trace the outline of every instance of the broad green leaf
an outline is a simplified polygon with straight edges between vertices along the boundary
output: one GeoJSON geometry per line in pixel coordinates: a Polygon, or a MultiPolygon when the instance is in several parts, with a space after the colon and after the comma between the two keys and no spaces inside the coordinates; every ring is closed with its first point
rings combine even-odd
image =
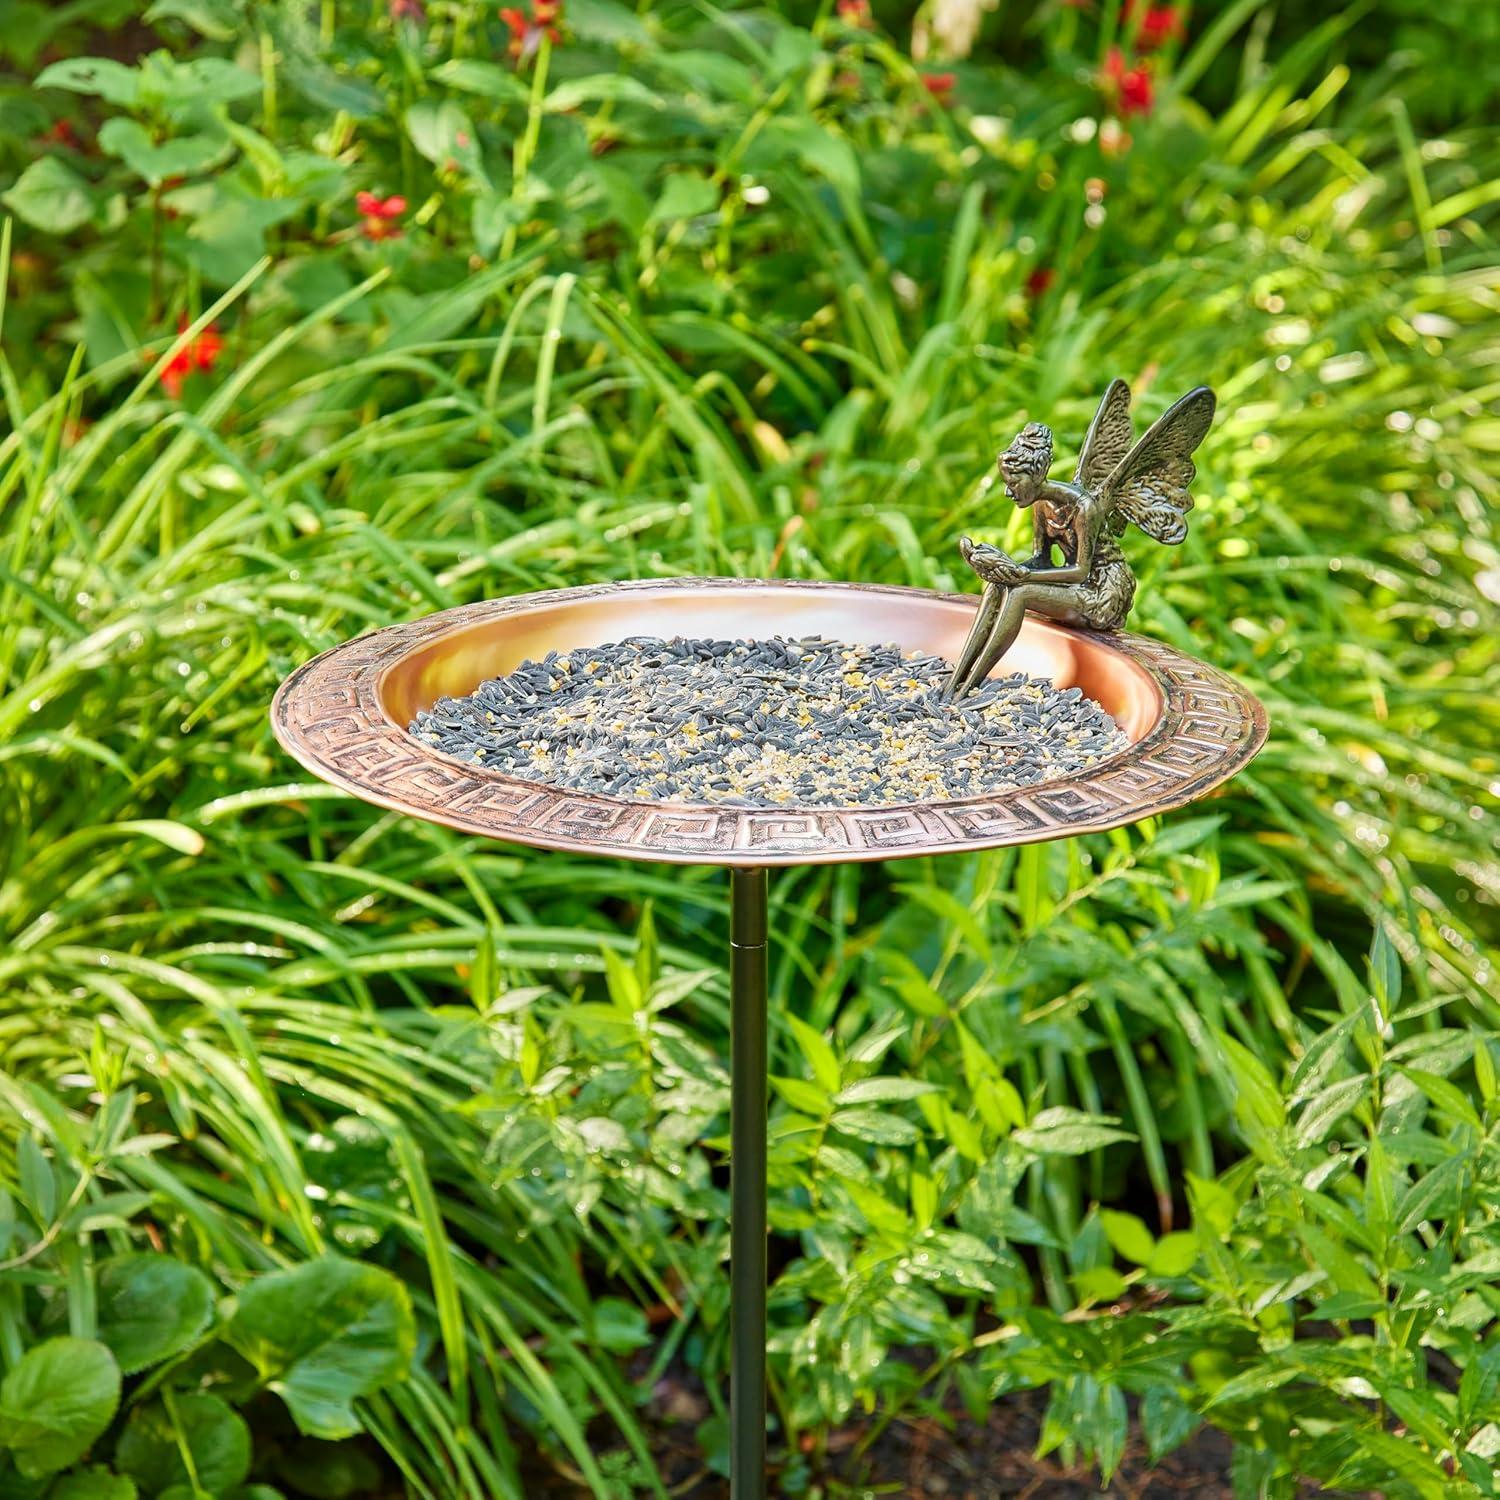
{"type": "Polygon", "coordinates": [[[1500,1411],[1497,1400],[1500,1395],[1500,1345],[1495,1345],[1485,1350],[1471,1355],[1461,1377],[1458,1395],[1459,1424],[1466,1427],[1477,1420],[1487,1419],[1500,1411]]]}
{"type": "Polygon", "coordinates": [[[1228,1380],[1216,1390],[1206,1404],[1211,1407],[1264,1398],[1271,1392],[1297,1379],[1301,1372],[1293,1365],[1265,1365],[1255,1366],[1228,1380]]]}
{"type": "Polygon", "coordinates": [[[1111,1302],[1124,1294],[1129,1284],[1115,1267],[1098,1266],[1074,1273],[1070,1279],[1081,1299],[1099,1302],[1111,1302]]]}
{"type": "Polygon", "coordinates": [[[628,1354],[649,1344],[651,1340],[646,1317],[641,1308],[617,1298],[604,1297],[593,1303],[592,1316],[594,1340],[599,1346],[615,1354],[628,1354]]]}
{"type": "Polygon", "coordinates": [[[850,143],[823,123],[810,119],[772,119],[752,149],[750,159],[751,163],[784,160],[795,161],[803,168],[819,173],[841,192],[854,196],[860,189],[859,159],[850,143]]]}
{"type": "Polygon", "coordinates": [[[818,1085],[830,1094],[836,1094],[840,1088],[841,1072],[839,1061],[831,1045],[822,1034],[797,1017],[789,1015],[785,1018],[789,1028],[818,1085]]]}
{"type": "Polygon", "coordinates": [[[475,127],[463,108],[451,101],[420,100],[409,107],[405,116],[407,133],[418,151],[440,169],[461,169],[473,176],[485,179],[476,141],[475,127]]]}
{"type": "Polygon", "coordinates": [[[1189,1171],[1185,1176],[1195,1226],[1220,1238],[1228,1236],[1235,1221],[1238,1210],[1238,1200],[1235,1193],[1223,1182],[1198,1176],[1189,1171]]]}
{"type": "Polygon", "coordinates": [[[18,1472],[29,1479],[61,1470],[83,1456],[112,1420],[120,1399],[121,1375],[112,1353],[100,1342],[72,1337],[59,1337],[45,1341],[26,1352],[0,1383],[0,1447],[8,1449],[18,1472]]]}
{"type": "Polygon", "coordinates": [[[1126,1260],[1141,1266],[1149,1264],[1155,1252],[1156,1241],[1143,1221],[1133,1214],[1101,1208],[1098,1212],[1099,1221],[1112,1248],[1126,1260]]]}
{"type": "Polygon", "coordinates": [[[163,49],[149,54],[140,67],[140,97],[143,102],[152,102],[171,115],[180,117],[200,106],[225,105],[261,95],[261,82],[257,76],[227,59],[210,56],[199,56],[180,61],[163,49]]]}
{"type": "Polygon", "coordinates": [[[872,1230],[904,1241],[910,1235],[910,1222],[906,1214],[876,1189],[857,1183],[843,1183],[843,1188],[863,1218],[872,1230]]]}
{"type": "Polygon", "coordinates": [[[931,1128],[941,1134],[962,1157],[977,1164],[985,1158],[983,1134],[980,1123],[954,1108],[945,1095],[922,1095],[917,1102],[931,1128]]]}
{"type": "Polygon", "coordinates": [[[355,119],[371,119],[384,113],[389,108],[385,94],[373,81],[350,72],[320,65],[304,57],[290,57],[281,64],[281,71],[289,85],[309,103],[330,113],[341,112],[355,119]]]}
{"type": "Polygon", "coordinates": [[[47,1492],[47,1500],[137,1500],[138,1492],[136,1485],[129,1477],[112,1473],[108,1469],[98,1466],[91,1467],[59,1477],[47,1492]]]}
{"type": "Polygon", "coordinates": [[[139,1253],[116,1257],[103,1264],[98,1276],[99,1337],[111,1349],[123,1373],[132,1374],[182,1351],[194,1342],[211,1323],[214,1311],[214,1290],[202,1272],[166,1254],[139,1253]]]}
{"type": "Polygon", "coordinates": [[[710,213],[717,209],[720,199],[719,189],[709,179],[690,170],[673,172],[667,179],[650,216],[650,222],[673,222],[710,213]]]}
{"type": "Polygon", "coordinates": [[[833,1128],[849,1136],[875,1144],[890,1145],[907,1145],[918,1139],[920,1134],[918,1128],[902,1117],[875,1109],[837,1109],[830,1118],[833,1128]]]}
{"type": "Polygon", "coordinates": [[[820,1118],[828,1114],[832,1107],[832,1097],[818,1085],[807,1080],[771,1075],[769,1080],[772,1087],[793,1109],[815,1118],[820,1118]]]}
{"type": "Polygon", "coordinates": [[[1217,814],[1187,818],[1180,818],[1163,826],[1150,843],[1146,852],[1155,857],[1163,857],[1184,853],[1210,837],[1226,820],[1217,814]]]}
{"type": "Polygon", "coordinates": [[[875,1029],[848,1047],[846,1056],[851,1063],[871,1064],[879,1061],[894,1043],[909,1034],[910,1028],[904,1024],[875,1029]]]}
{"type": "Polygon", "coordinates": [[[1406,1067],[1400,1070],[1441,1110],[1453,1119],[1460,1121],[1477,1131],[1483,1129],[1480,1117],[1465,1092],[1447,1079],[1422,1069],[1406,1067]]]}
{"type": "Polygon", "coordinates": [[[156,186],[171,177],[189,176],[205,170],[226,153],[229,144],[224,138],[201,134],[170,138],[157,144],[137,121],[123,117],[115,117],[106,122],[99,131],[98,141],[104,151],[123,160],[128,167],[149,184],[156,186]]]}
{"type": "Polygon", "coordinates": [[[1265,1065],[1255,1054],[1234,1038],[1221,1034],[1218,1040],[1227,1058],[1237,1084],[1236,1112],[1247,1125],[1265,1130],[1278,1130],[1284,1122],[1285,1114],[1280,1092],[1265,1065]]]}
{"type": "Polygon", "coordinates": [[[63,162],[53,157],[42,157],[30,164],[13,185],[0,199],[19,218],[32,227],[52,234],[67,234],[89,222],[95,212],[92,192],[87,182],[63,162]]]}
{"type": "Polygon", "coordinates": [[[1496,1069],[1490,1040],[1486,1038],[1476,1038],[1473,1060],[1475,1069],[1476,1080],[1482,1101],[1488,1106],[1496,1099],[1497,1083],[1496,1069]]]}
{"type": "Polygon", "coordinates": [[[779,80],[786,75],[807,68],[823,54],[817,38],[800,26],[783,24],[777,28],[772,45],[769,66],[769,76],[779,80]]]}
{"type": "Polygon", "coordinates": [[[835,1095],[834,1102],[839,1105],[858,1105],[882,1102],[911,1100],[925,1094],[943,1092],[939,1085],[918,1079],[895,1077],[871,1077],[852,1083],[835,1095]]]}
{"type": "Polygon", "coordinates": [[[1155,1463],[1187,1440],[1200,1424],[1200,1419],[1169,1386],[1152,1385],[1140,1402],[1140,1418],[1151,1461],[1155,1463]]]}
{"type": "Polygon", "coordinates": [[[20,1136],[17,1147],[20,1201],[29,1209],[39,1228],[45,1229],[54,1221],[57,1209],[57,1184],[53,1165],[29,1130],[20,1136]]]}
{"type": "Polygon", "coordinates": [[[1361,1074],[1332,1084],[1320,1091],[1311,1098],[1297,1121],[1294,1138],[1298,1147],[1314,1146],[1322,1141],[1339,1121],[1362,1101],[1370,1096],[1371,1080],[1368,1075],[1361,1074]]]}
{"type": "Polygon", "coordinates": [[[1178,1231],[1161,1236],[1145,1266],[1152,1277],[1176,1277],[1186,1275],[1198,1259],[1199,1247],[1198,1237],[1193,1231],[1178,1231]]]}
{"type": "Polygon", "coordinates": [[[1339,1292],[1358,1299],[1380,1299],[1379,1288],[1364,1266],[1341,1244],[1309,1222],[1302,1220],[1297,1223],[1297,1232],[1304,1242],[1312,1262],[1323,1269],[1339,1292]]]}
{"type": "Polygon", "coordinates": [[[926,977],[917,972],[893,975],[888,981],[891,987],[909,1008],[919,1015],[934,1018],[945,1016],[949,1010],[948,1004],[926,977]]]}
{"type": "Polygon", "coordinates": [[[82,94],[99,96],[110,103],[129,108],[138,102],[140,90],[140,76],[138,71],[114,60],[95,57],[77,57],[64,59],[49,66],[35,80],[36,88],[59,88],[82,94]]]}
{"type": "Polygon", "coordinates": [[[1403,1387],[1389,1381],[1376,1382],[1376,1390],[1408,1431],[1420,1435],[1434,1450],[1441,1451],[1449,1447],[1451,1432],[1451,1416],[1444,1404],[1428,1391],[1403,1387]]]}
{"type": "Polygon", "coordinates": [[[643,19],[627,6],[615,0],[569,0],[567,12],[568,26],[573,34],[587,41],[617,46],[624,45],[640,48],[652,46],[652,33],[643,19]]]}
{"type": "Polygon", "coordinates": [[[760,84],[755,71],[745,63],[723,52],[693,49],[685,49],[662,53],[658,60],[658,65],[678,78],[691,96],[703,92],[730,100],[749,101],[760,93],[760,84]]]}
{"type": "Polygon", "coordinates": [[[494,193],[479,193],[473,198],[470,213],[471,226],[478,253],[487,260],[496,254],[508,229],[519,226],[532,216],[537,199],[527,195],[517,198],[503,197],[494,193]]]}
{"type": "Polygon", "coordinates": [[[1402,970],[1400,957],[1385,927],[1382,923],[1376,928],[1369,959],[1370,976],[1373,988],[1385,1014],[1389,1015],[1399,1002],[1402,989],[1402,970]]]}
{"type": "Polygon", "coordinates": [[[1470,1153],[1463,1152],[1435,1168],[1410,1185],[1397,1202],[1394,1214],[1396,1233],[1407,1234],[1424,1220],[1449,1216],[1456,1209],[1458,1191],[1470,1164],[1470,1153]]]}
{"type": "Polygon", "coordinates": [[[633,1027],[637,1015],[644,1005],[644,991],[634,966],[626,963],[623,957],[612,948],[606,947],[602,949],[606,980],[606,987],[611,1001],[623,1018],[629,1018],[633,1027]]]}
{"type": "Polygon", "coordinates": [[[148,25],[162,19],[170,18],[182,20],[210,40],[225,42],[234,38],[240,19],[232,0],[154,0],[143,17],[148,25]]]}
{"type": "Polygon", "coordinates": [[[513,101],[525,105],[529,100],[529,91],[512,71],[495,63],[473,58],[451,59],[433,70],[430,76],[435,81],[450,87],[487,97],[513,101]]]}
{"type": "Polygon", "coordinates": [[[1118,1128],[1119,1122],[1116,1117],[1087,1114],[1063,1105],[1041,1111],[1025,1128],[1016,1130],[1011,1138],[1026,1149],[1039,1154],[1079,1155],[1118,1142],[1133,1140],[1135,1136],[1118,1128]]]}
{"type": "MultiPolygon", "coordinates": [[[[1402,1438],[1366,1424],[1357,1435],[1361,1462],[1368,1467],[1372,1461],[1389,1495],[1400,1493],[1393,1483],[1399,1480],[1415,1487],[1414,1492],[1421,1500],[1446,1500],[1454,1493],[1449,1476],[1436,1457],[1428,1453],[1408,1436],[1402,1438]]],[[[1332,1479],[1341,1488],[1336,1472],[1332,1479]]]]}
{"type": "Polygon", "coordinates": [[[912,1215],[919,1230],[925,1230],[931,1227],[936,1216],[939,1204],[939,1194],[937,1185],[930,1174],[914,1169],[910,1172],[909,1185],[909,1196],[912,1215]]]}
{"type": "Polygon", "coordinates": [[[1303,1101],[1318,1091],[1341,1064],[1347,1047],[1355,1031],[1368,1021],[1367,1007],[1350,1012],[1312,1040],[1299,1061],[1291,1081],[1289,1102],[1295,1104],[1303,1101]]]}
{"type": "Polygon", "coordinates": [[[569,80],[557,86],[545,97],[544,108],[551,113],[562,113],[574,110],[587,103],[605,102],[632,104],[660,110],[664,102],[659,95],[628,74],[607,73],[569,80]]]}
{"type": "Polygon", "coordinates": [[[133,1478],[148,1495],[158,1495],[174,1486],[190,1484],[192,1478],[184,1461],[183,1448],[187,1448],[200,1488],[215,1496],[244,1482],[248,1475],[251,1457],[251,1438],[247,1424],[223,1399],[209,1393],[172,1393],[166,1398],[133,1409],[116,1446],[115,1466],[133,1478]]]}
{"type": "Polygon", "coordinates": [[[414,1322],[406,1288],[394,1276],[375,1267],[327,1255],[289,1270],[260,1277],[241,1292],[226,1332],[229,1339],[286,1402],[300,1430],[314,1437],[348,1437],[360,1429],[353,1402],[407,1376],[415,1347],[414,1322]]]}

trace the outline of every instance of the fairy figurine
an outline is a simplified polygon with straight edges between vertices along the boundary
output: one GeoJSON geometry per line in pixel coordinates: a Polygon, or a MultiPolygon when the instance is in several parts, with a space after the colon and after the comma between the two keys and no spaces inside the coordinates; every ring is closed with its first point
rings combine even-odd
{"type": "Polygon", "coordinates": [[[1173,404],[1133,446],[1129,386],[1118,377],[1110,383],[1087,434],[1073,482],[1048,479],[1054,449],[1050,428],[1030,422],[999,457],[998,468],[1009,499],[1034,511],[1034,556],[1022,563],[995,546],[961,537],[960,554],[986,585],[973,626],[947,685],[948,697],[962,696],[981,683],[1014,642],[1027,610],[1063,623],[1105,630],[1119,629],[1131,609],[1136,581],[1118,542],[1130,522],[1159,542],[1176,545],[1187,536],[1186,513],[1194,504],[1188,489],[1196,473],[1191,457],[1210,427],[1216,399],[1209,387],[1198,387],[1173,404]],[[1053,564],[1053,547],[1063,556],[1061,565],[1053,564]]]}

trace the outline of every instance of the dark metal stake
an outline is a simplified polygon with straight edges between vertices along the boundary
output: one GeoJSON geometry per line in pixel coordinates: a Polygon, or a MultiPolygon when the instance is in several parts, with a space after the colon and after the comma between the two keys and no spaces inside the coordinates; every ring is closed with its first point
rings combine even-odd
{"type": "Polygon", "coordinates": [[[767,1287],[767,870],[731,868],[731,884],[731,1319],[731,1494],[734,1500],[765,1500],[767,1287]]]}

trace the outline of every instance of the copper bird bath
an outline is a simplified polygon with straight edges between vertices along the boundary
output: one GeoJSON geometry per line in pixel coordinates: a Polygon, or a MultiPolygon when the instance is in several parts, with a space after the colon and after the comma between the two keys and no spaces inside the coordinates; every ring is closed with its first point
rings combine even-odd
{"type": "Polygon", "coordinates": [[[731,881],[731,1332],[732,1490],[735,1500],[760,1500],[765,1493],[766,1191],[767,1042],[766,1037],[767,869],[788,864],[883,860],[1028,843],[1127,824],[1198,799],[1247,764],[1266,738],[1266,717],[1259,703],[1222,672],[1158,643],[1128,634],[1066,627],[1027,615],[1004,659],[1004,671],[1023,671],[1081,691],[1116,719],[1129,747],[1079,775],[965,800],[883,806],[767,808],[632,800],[565,790],[445,756],[407,734],[413,716],[442,696],[460,696],[529,659],[635,636],[734,638],[821,635],[853,644],[893,644],[957,661],[978,614],[976,597],[854,584],[691,579],[575,588],[482,602],[376,631],[322,654],[290,675],[275,696],[271,721],[282,745],[311,772],[365,800],[473,834],[543,847],[642,860],[727,866],[731,881]]]}

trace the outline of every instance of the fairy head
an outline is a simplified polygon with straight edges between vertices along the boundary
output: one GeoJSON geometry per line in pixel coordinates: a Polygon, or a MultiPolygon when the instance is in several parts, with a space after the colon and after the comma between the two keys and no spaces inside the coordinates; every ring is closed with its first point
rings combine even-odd
{"type": "Polygon", "coordinates": [[[999,464],[1009,498],[1023,506],[1028,506],[1035,501],[1050,468],[1053,454],[1052,434],[1044,424],[1028,423],[999,458],[999,464]]]}

